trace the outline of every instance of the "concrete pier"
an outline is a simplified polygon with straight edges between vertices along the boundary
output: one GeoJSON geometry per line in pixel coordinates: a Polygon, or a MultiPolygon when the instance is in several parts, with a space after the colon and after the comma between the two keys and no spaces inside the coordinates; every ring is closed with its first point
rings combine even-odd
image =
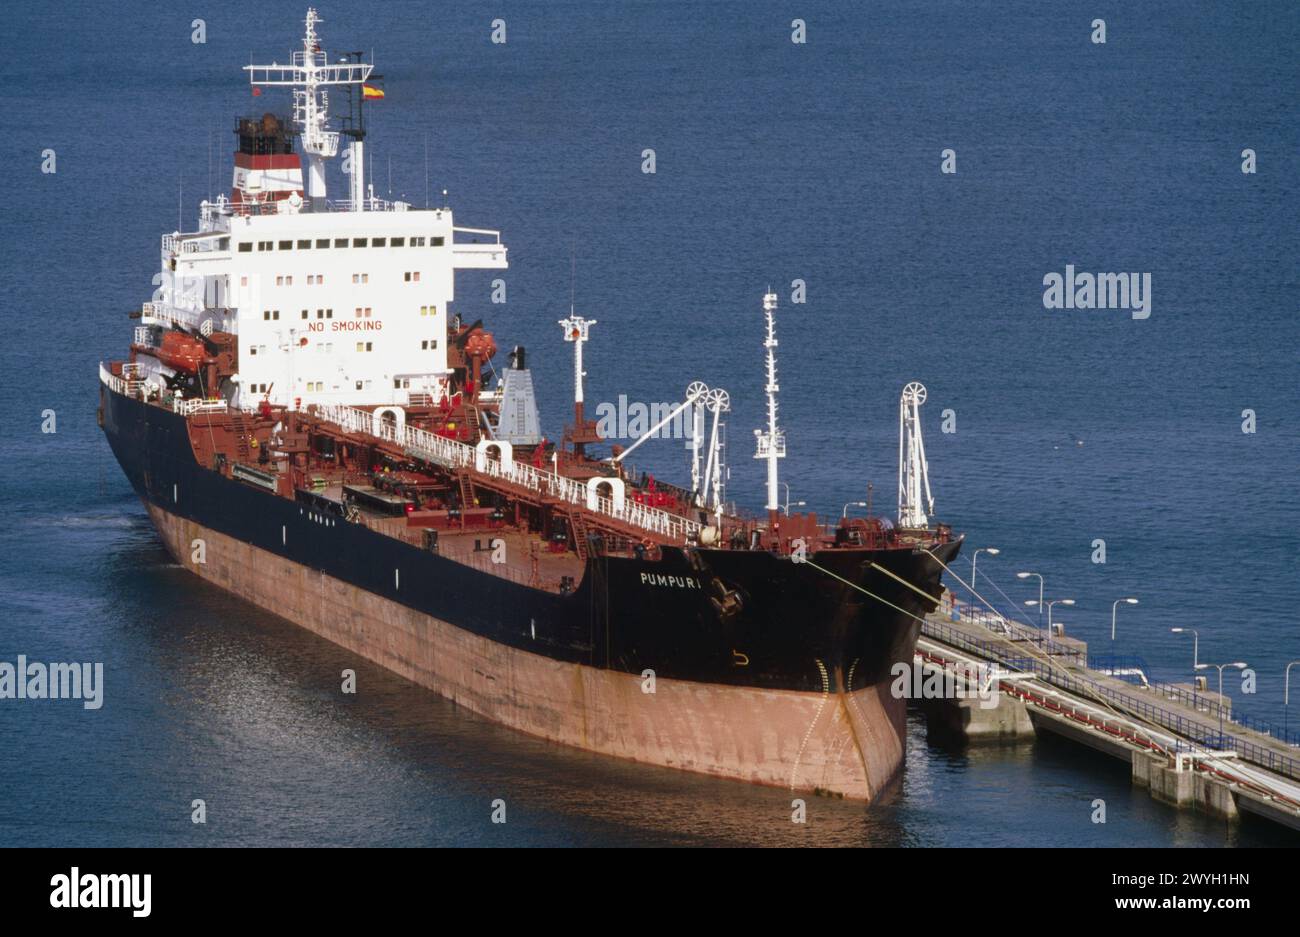
{"type": "Polygon", "coordinates": [[[961,675],[994,670],[1001,698],[995,707],[979,697],[927,701],[926,712],[931,728],[979,742],[1005,742],[1031,739],[1047,730],[1131,764],[1132,783],[1148,789],[1154,800],[1232,820],[1246,811],[1300,831],[1300,749],[1231,722],[1228,707],[1220,697],[1193,685],[1133,684],[1087,667],[1086,646],[990,615],[980,618],[954,617],[949,606],[927,620],[917,646],[917,660],[927,669],[944,668],[961,675]]]}

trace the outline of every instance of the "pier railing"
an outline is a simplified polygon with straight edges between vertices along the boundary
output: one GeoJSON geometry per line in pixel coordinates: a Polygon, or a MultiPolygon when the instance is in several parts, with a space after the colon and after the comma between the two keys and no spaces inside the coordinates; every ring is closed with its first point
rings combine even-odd
{"type": "Polygon", "coordinates": [[[1226,728],[1236,724],[1227,719],[1227,711],[1215,702],[1179,687],[1151,682],[1150,689],[1141,692],[1175,699],[1214,718],[1216,722],[1206,723],[1160,705],[1158,700],[1121,691],[1084,677],[1064,672],[1052,662],[1029,657],[1008,658],[1005,649],[992,642],[974,638],[946,624],[927,619],[921,629],[923,634],[949,645],[969,651],[1025,673],[1032,673],[1046,683],[1079,695],[1103,700],[1170,730],[1203,746],[1236,752],[1239,758],[1294,779],[1300,779],[1300,758],[1291,756],[1227,732],[1226,728]],[[1221,732],[1217,722],[1223,718],[1225,731],[1221,732]]]}
{"type": "MultiPolygon", "coordinates": [[[[474,447],[421,429],[382,419],[370,412],[342,405],[317,405],[317,416],[349,432],[366,434],[394,443],[410,454],[448,468],[459,469],[474,468],[477,454],[474,447]]],[[[490,478],[501,479],[529,490],[571,504],[586,507],[589,501],[586,484],[526,463],[488,459],[478,471],[490,478]]],[[[595,499],[595,512],[680,543],[698,534],[703,525],[684,517],[627,499],[617,504],[612,497],[601,495],[595,499]]]]}

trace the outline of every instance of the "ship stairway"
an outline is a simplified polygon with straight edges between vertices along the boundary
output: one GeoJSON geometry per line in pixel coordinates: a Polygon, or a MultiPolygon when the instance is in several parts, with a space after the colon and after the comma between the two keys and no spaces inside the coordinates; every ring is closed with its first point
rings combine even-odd
{"type": "Polygon", "coordinates": [[[473,485],[469,477],[468,473],[463,472],[458,475],[459,486],[462,505],[462,510],[467,510],[475,506],[475,502],[473,485]]]}
{"type": "Polygon", "coordinates": [[[571,531],[573,535],[577,556],[585,563],[589,557],[590,551],[589,532],[585,520],[579,512],[570,512],[568,516],[571,531]]]}
{"type": "Polygon", "coordinates": [[[250,462],[252,458],[249,442],[249,432],[243,414],[236,410],[232,410],[230,422],[231,428],[235,436],[236,452],[237,461],[250,462]]]}
{"type": "Polygon", "coordinates": [[[465,408],[466,421],[469,427],[469,432],[468,437],[471,443],[476,443],[481,437],[481,420],[476,406],[468,405],[465,408]]]}

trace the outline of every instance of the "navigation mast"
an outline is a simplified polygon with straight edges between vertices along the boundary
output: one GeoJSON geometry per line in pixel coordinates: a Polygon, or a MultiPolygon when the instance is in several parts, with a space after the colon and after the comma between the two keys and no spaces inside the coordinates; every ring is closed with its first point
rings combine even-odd
{"type": "MultiPolygon", "coordinates": [[[[363,85],[373,69],[373,64],[358,62],[328,63],[326,54],[320,48],[315,26],[322,21],[314,8],[309,8],[306,17],[302,52],[291,52],[291,64],[245,65],[251,86],[288,87],[294,90],[293,118],[299,130],[302,150],[307,160],[306,196],[309,200],[326,198],[325,161],[338,155],[340,133],[328,129],[328,86],[363,85]]],[[[352,190],[353,210],[362,210],[361,183],[364,178],[364,143],[355,138],[351,145],[350,174],[353,180],[352,190]]]]}
{"type": "Polygon", "coordinates": [[[778,460],[785,457],[785,438],[777,423],[777,396],[778,390],[775,351],[778,344],[775,334],[775,320],[774,315],[777,304],[777,295],[769,290],[762,299],[766,322],[766,386],[768,423],[766,432],[756,429],[755,434],[757,446],[755,459],[767,461],[767,507],[770,521],[774,523],[779,506],[778,489],[778,460]]]}

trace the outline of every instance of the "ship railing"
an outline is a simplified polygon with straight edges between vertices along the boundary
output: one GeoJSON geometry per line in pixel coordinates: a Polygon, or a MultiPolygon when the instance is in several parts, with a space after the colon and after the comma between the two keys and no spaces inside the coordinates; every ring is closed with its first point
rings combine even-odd
{"type": "Polygon", "coordinates": [[[201,309],[191,311],[182,309],[174,305],[157,302],[147,302],[142,304],[142,317],[184,326],[188,328],[197,328],[202,313],[201,309]]]}
{"type": "Polygon", "coordinates": [[[135,398],[139,396],[145,386],[143,381],[138,378],[139,373],[138,366],[123,365],[123,378],[115,375],[101,363],[100,368],[100,379],[110,390],[120,395],[135,398]],[[133,368],[129,373],[127,368],[133,368]]]}
{"type": "Polygon", "coordinates": [[[221,240],[230,238],[229,231],[220,231],[197,232],[183,234],[167,234],[161,236],[161,248],[166,253],[183,255],[226,251],[229,247],[222,247],[221,240]]]}
{"type": "Polygon", "coordinates": [[[175,412],[187,416],[199,413],[224,412],[228,410],[228,403],[223,398],[197,398],[187,399],[175,398],[173,402],[173,408],[175,412]]]}
{"type": "Polygon", "coordinates": [[[137,326],[134,330],[134,344],[143,346],[158,347],[158,343],[155,339],[153,330],[147,326],[137,326]]]}
{"type": "Polygon", "coordinates": [[[471,244],[492,244],[500,246],[500,230],[456,226],[453,226],[453,241],[456,246],[465,246],[471,244]],[[491,242],[476,241],[468,242],[454,240],[456,234],[465,234],[476,238],[481,237],[491,237],[491,242]]]}
{"type": "MultiPolygon", "coordinates": [[[[476,462],[475,447],[420,429],[377,418],[374,414],[355,408],[337,404],[317,406],[317,415],[349,432],[368,434],[394,443],[412,454],[449,468],[458,469],[474,466],[476,462]]],[[[488,460],[484,466],[484,474],[507,481],[571,504],[584,506],[589,502],[585,483],[525,463],[488,460]]],[[[630,525],[683,542],[700,531],[702,524],[666,511],[626,500],[618,507],[609,496],[600,495],[595,500],[596,512],[630,525]]]]}

